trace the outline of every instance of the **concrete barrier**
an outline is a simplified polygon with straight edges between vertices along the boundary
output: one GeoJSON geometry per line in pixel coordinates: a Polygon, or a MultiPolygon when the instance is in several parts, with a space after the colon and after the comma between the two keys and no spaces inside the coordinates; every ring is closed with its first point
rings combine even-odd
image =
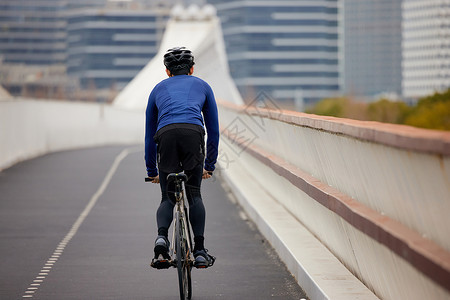
{"type": "Polygon", "coordinates": [[[312,299],[372,299],[378,297],[382,299],[450,299],[450,219],[450,133],[422,130],[409,127],[315,116],[292,112],[239,106],[221,102],[220,114],[223,131],[221,142],[220,169],[232,190],[265,235],[271,242],[312,299]]]}
{"type": "Polygon", "coordinates": [[[50,152],[76,148],[106,145],[120,143],[142,143],[144,138],[143,128],[145,123],[143,112],[130,111],[102,104],[74,102],[37,100],[26,99],[0,101],[0,171],[20,161],[50,152]]]}

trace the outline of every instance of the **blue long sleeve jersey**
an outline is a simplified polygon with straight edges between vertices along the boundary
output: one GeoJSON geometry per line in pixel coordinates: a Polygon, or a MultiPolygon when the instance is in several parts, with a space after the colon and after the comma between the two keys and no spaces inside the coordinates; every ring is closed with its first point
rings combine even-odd
{"type": "Polygon", "coordinates": [[[206,126],[207,137],[206,150],[206,156],[204,168],[209,171],[214,171],[218,153],[219,135],[219,128],[217,107],[212,89],[206,82],[199,78],[191,75],[177,75],[166,79],[157,84],[152,91],[149,97],[146,112],[145,149],[145,158],[148,177],[155,177],[158,173],[156,162],[156,157],[157,147],[153,137],[158,130],[170,124],[181,123],[194,124],[202,126],[206,126]]]}

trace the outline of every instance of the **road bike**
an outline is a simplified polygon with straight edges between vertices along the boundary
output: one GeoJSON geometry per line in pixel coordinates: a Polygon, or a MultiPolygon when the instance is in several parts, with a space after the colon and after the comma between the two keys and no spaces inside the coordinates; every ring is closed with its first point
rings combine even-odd
{"type": "MultiPolygon", "coordinates": [[[[191,271],[194,264],[194,259],[192,251],[192,238],[190,224],[188,220],[188,215],[186,206],[187,200],[185,185],[188,177],[183,173],[170,173],[167,178],[169,183],[173,182],[175,189],[174,193],[176,201],[174,223],[171,247],[169,251],[170,257],[174,257],[176,258],[169,261],[171,267],[176,267],[178,271],[178,275],[180,298],[182,300],[191,299],[192,295],[192,288],[191,271]]],[[[152,178],[146,178],[145,181],[150,182],[152,178]]]]}

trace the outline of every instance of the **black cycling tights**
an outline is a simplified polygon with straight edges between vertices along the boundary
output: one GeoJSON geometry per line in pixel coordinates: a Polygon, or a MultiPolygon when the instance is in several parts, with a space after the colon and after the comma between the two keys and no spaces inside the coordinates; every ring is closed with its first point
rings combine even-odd
{"type": "MultiPolygon", "coordinates": [[[[203,238],[204,234],[206,211],[202,199],[200,191],[203,171],[202,165],[199,165],[190,171],[184,171],[188,178],[186,185],[186,191],[189,204],[189,218],[192,228],[194,234],[195,248],[203,248],[203,238]]],[[[168,174],[160,170],[160,183],[162,198],[160,205],[157,211],[158,234],[163,235],[167,237],[169,228],[173,218],[173,211],[175,204],[175,197],[173,184],[167,185],[167,176],[168,174]]]]}

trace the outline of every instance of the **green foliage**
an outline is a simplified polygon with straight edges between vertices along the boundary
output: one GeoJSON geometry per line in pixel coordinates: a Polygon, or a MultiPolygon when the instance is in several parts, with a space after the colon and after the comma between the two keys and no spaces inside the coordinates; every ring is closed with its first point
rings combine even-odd
{"type": "Polygon", "coordinates": [[[406,103],[398,101],[395,102],[384,99],[381,99],[376,102],[370,103],[367,108],[367,112],[368,114],[369,120],[382,122],[389,123],[402,124],[409,113],[411,109],[406,103]]]}
{"type": "Polygon", "coordinates": [[[450,130],[450,88],[446,92],[442,93],[435,93],[434,95],[420,99],[416,106],[413,109],[410,115],[406,119],[404,123],[408,125],[425,128],[431,129],[446,130],[450,130]]]}
{"type": "Polygon", "coordinates": [[[367,120],[399,124],[404,124],[417,127],[442,130],[450,130],[450,88],[445,93],[439,93],[420,99],[415,106],[409,106],[402,101],[390,101],[385,99],[381,99],[375,102],[369,104],[358,102],[345,98],[325,99],[319,102],[314,106],[306,110],[307,113],[329,116],[362,120],[367,120]]]}
{"type": "Polygon", "coordinates": [[[339,117],[343,117],[343,113],[345,109],[345,107],[349,105],[349,100],[345,98],[335,98],[337,99],[331,98],[333,99],[324,99],[318,102],[315,106],[311,108],[306,110],[307,113],[310,113],[319,115],[339,117]]]}
{"type": "Polygon", "coordinates": [[[367,120],[366,107],[365,103],[356,102],[346,98],[333,98],[329,99],[325,99],[319,102],[313,107],[306,110],[305,112],[319,115],[339,117],[344,118],[348,118],[362,120],[367,120]]]}

